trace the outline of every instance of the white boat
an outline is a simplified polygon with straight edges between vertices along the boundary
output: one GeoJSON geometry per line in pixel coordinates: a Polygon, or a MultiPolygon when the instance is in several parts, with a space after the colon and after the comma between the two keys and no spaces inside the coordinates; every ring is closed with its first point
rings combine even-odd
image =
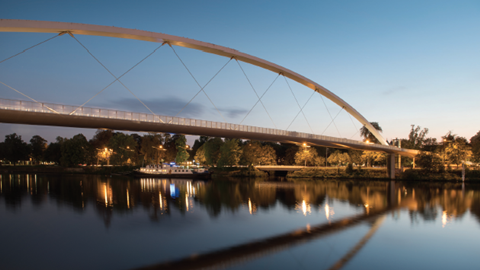
{"type": "Polygon", "coordinates": [[[186,168],[173,165],[165,164],[158,164],[156,165],[148,165],[137,170],[135,170],[135,173],[141,176],[160,177],[171,177],[175,178],[179,177],[193,178],[209,176],[208,170],[204,168],[186,168]]]}

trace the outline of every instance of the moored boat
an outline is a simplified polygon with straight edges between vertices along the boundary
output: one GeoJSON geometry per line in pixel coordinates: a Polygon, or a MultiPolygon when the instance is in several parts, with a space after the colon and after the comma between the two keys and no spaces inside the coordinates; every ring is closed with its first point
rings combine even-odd
{"type": "Polygon", "coordinates": [[[186,168],[173,165],[165,164],[159,164],[155,165],[148,165],[139,169],[134,171],[135,176],[143,177],[148,176],[146,177],[163,178],[181,178],[202,179],[206,179],[210,178],[210,174],[207,169],[203,168],[186,168]]]}

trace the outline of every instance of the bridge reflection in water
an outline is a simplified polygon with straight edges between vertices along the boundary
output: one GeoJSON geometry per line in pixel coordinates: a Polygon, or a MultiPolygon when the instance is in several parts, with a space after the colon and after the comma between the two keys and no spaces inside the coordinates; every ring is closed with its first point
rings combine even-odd
{"type": "Polygon", "coordinates": [[[115,179],[96,176],[71,176],[67,181],[60,176],[30,175],[0,175],[0,200],[4,200],[6,208],[15,211],[20,208],[27,193],[34,204],[40,205],[46,202],[46,198],[57,201],[58,205],[64,205],[82,211],[89,202],[95,204],[97,213],[103,220],[107,229],[111,224],[113,215],[120,214],[142,208],[146,210],[150,219],[156,221],[171,214],[173,208],[185,215],[195,211],[195,207],[203,206],[212,217],[216,217],[225,209],[238,212],[243,209],[254,216],[259,209],[273,208],[278,203],[303,215],[324,211],[327,223],[310,225],[294,231],[235,246],[169,262],[161,262],[146,269],[221,267],[266,255],[327,236],[359,224],[370,224],[370,231],[339,260],[332,265],[332,269],[338,269],[350,260],[367,242],[379,227],[386,214],[398,215],[401,209],[408,209],[411,221],[440,219],[443,227],[447,227],[449,222],[463,216],[469,211],[480,221],[480,188],[467,184],[445,183],[425,184],[419,183],[368,181],[347,181],[283,182],[254,182],[244,183],[221,181],[204,182],[200,181],[160,179],[115,179]],[[335,213],[329,202],[330,199],[344,201],[357,209],[359,214],[348,217],[335,213]]]}

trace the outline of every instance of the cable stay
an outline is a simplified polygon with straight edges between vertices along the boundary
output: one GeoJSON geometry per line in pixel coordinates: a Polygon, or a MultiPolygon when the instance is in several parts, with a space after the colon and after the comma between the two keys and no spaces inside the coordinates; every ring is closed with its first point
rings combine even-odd
{"type": "Polygon", "coordinates": [[[91,98],[86,102],[70,113],[70,115],[71,115],[77,111],[78,109],[82,107],[91,100],[106,89],[116,81],[117,81],[135,97],[142,105],[146,108],[156,117],[162,122],[163,122],[152,110],[133,93],[124,83],[119,80],[119,78],[123,76],[133,69],[135,67],[146,59],[154,53],[161,47],[166,43],[163,43],[158,47],[151,53],[119,77],[117,77],[100,61],[74,36],[71,32],[67,31],[67,33],[79,43],[87,52],[89,54],[111,75],[115,78],[115,81],[114,81],[91,98]]]}
{"type": "Polygon", "coordinates": [[[323,132],[322,131],[322,135],[323,135],[330,125],[333,123],[339,135],[339,137],[342,137],[334,121],[340,113],[340,112],[344,110],[344,107],[341,108],[341,109],[327,126],[323,132]]]}
{"type": "Polygon", "coordinates": [[[237,63],[242,71],[248,82],[255,93],[257,97],[260,101],[260,102],[265,110],[270,119],[275,127],[277,127],[276,126],[272,118],[269,113],[264,104],[261,100],[256,90],[253,86],[251,82],[246,74],[244,70],[237,59],[235,59],[237,63]]]}
{"type": "MultiPolygon", "coordinates": [[[[313,91],[311,95],[305,103],[301,108],[301,109],[297,114],[289,125],[286,129],[287,131],[289,128],[293,123],[298,116],[303,110],[304,108],[310,100],[314,95],[317,92],[313,91]]],[[[314,133],[313,131],[312,129],[312,133],[314,133]]],[[[307,122],[308,124],[308,121],[307,122]]]]}
{"type": "MultiPolygon", "coordinates": [[[[259,99],[249,111],[245,116],[240,123],[241,125],[243,122],[250,113],[256,106],[261,100],[263,97],[268,91],[275,82],[280,75],[280,72],[275,78],[273,81],[262,95],[259,99]]],[[[275,124],[276,123],[272,123],[274,124],[275,128],[277,128],[275,124]]],[[[271,121],[273,122],[273,120],[271,121]]]]}
{"type": "Polygon", "coordinates": [[[45,40],[30,47],[25,49],[22,51],[5,59],[0,61],[0,64],[17,56],[20,55],[33,48],[49,41],[59,36],[64,35],[61,33],[58,34],[45,40]]]}
{"type": "MultiPolygon", "coordinates": [[[[322,95],[320,95],[320,96],[325,107],[331,119],[331,121],[324,131],[322,132],[322,136],[324,133],[328,128],[333,121],[333,123],[334,125],[337,130],[340,136],[340,133],[334,121],[334,118],[332,118],[331,114],[328,108],[329,107],[327,107],[322,95]]],[[[343,107],[342,108],[343,110],[343,107]]],[[[338,114],[337,115],[338,117],[338,114]]]]}
{"type": "Polygon", "coordinates": [[[348,114],[349,117],[351,121],[354,126],[356,131],[350,138],[350,139],[354,137],[359,131],[359,129],[357,129],[357,127],[354,122],[350,114],[348,114]]]}
{"type": "MultiPolygon", "coordinates": [[[[18,90],[6,84],[1,81],[0,80],[0,84],[2,84],[7,87],[22,95],[27,98],[34,102],[41,104],[42,104],[42,103],[32,98],[18,90]]],[[[47,109],[57,114],[61,114],[60,113],[49,107],[45,105],[44,105],[47,109]]]]}
{"type": "MultiPolygon", "coordinates": [[[[22,51],[18,53],[0,61],[0,64],[4,62],[22,54],[31,49],[49,41],[59,36],[63,35],[63,33],[60,33],[56,35],[25,49],[22,51]]],[[[27,98],[34,102],[41,104],[43,104],[18,90],[0,81],[0,83],[27,98]]],[[[51,108],[47,106],[45,106],[47,109],[55,113],[59,114],[58,112],[51,108]]]]}
{"type": "MultiPolygon", "coordinates": [[[[313,133],[314,133],[312,128],[308,121],[308,120],[305,115],[303,111],[303,109],[300,105],[293,91],[288,82],[288,81],[284,75],[282,74],[283,78],[284,76],[285,81],[297,104],[300,109],[300,111],[303,115],[313,135],[313,133]]],[[[286,130],[288,130],[288,129],[294,121],[295,120],[297,116],[294,119],[287,128],[286,130]]],[[[307,102],[308,104],[308,101],[307,102]]]]}
{"type": "Polygon", "coordinates": [[[221,113],[220,111],[213,102],[205,91],[204,89],[228,64],[233,58],[233,57],[229,59],[225,65],[221,67],[219,71],[202,87],[183,61],[179,56],[171,44],[167,43],[172,49],[175,54],[179,60],[186,69],[191,76],[199,87],[200,87],[200,89],[192,98],[175,116],[175,117],[179,115],[198,95],[202,91],[217,111],[222,118],[223,118],[224,122],[227,122],[225,118],[221,113]]]}

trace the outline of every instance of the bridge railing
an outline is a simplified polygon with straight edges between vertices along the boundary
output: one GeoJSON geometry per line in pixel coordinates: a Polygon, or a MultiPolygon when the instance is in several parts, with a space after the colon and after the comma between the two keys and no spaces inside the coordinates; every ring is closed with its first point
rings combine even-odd
{"type": "MultiPolygon", "coordinates": [[[[195,119],[157,115],[114,110],[85,107],[76,110],[76,106],[16,100],[4,99],[0,99],[0,109],[8,110],[27,111],[42,113],[55,113],[68,115],[95,117],[145,122],[161,123],[199,127],[211,128],[229,130],[277,135],[295,137],[309,139],[327,140],[333,142],[354,144],[361,145],[365,145],[364,142],[348,139],[291,131],[260,127],[219,122],[195,119]]],[[[390,149],[392,148],[399,149],[393,146],[375,145],[378,148],[390,149]]]]}

